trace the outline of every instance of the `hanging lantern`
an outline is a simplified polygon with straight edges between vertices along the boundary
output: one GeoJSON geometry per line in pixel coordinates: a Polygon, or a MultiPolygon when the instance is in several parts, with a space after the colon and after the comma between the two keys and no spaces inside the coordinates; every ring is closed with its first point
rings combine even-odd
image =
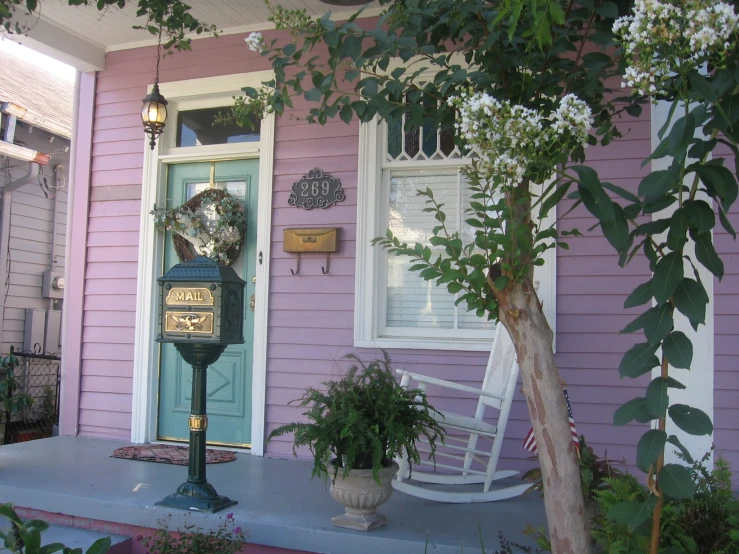
{"type": "Polygon", "coordinates": [[[152,150],[155,148],[157,138],[162,134],[167,117],[167,100],[160,94],[158,84],[155,82],[151,93],[144,98],[141,113],[142,120],[146,134],[150,137],[150,146],[152,150]]]}

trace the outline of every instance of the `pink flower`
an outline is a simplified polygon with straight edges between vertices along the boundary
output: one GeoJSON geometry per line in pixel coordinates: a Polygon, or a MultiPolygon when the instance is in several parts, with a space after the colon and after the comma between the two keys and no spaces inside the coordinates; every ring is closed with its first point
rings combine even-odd
{"type": "Polygon", "coordinates": [[[226,519],[229,520],[233,520],[234,518],[234,517],[233,513],[229,513],[228,515],[227,513],[226,519]]]}
{"type": "Polygon", "coordinates": [[[234,532],[238,534],[240,534],[242,532],[242,528],[239,526],[238,526],[234,528],[234,532]]]}

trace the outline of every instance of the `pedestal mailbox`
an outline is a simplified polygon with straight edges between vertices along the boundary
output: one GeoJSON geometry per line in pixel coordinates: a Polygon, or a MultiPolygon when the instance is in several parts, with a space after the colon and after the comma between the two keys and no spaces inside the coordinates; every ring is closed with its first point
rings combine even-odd
{"type": "Polygon", "coordinates": [[[158,280],[160,287],[160,329],[157,338],[157,342],[188,343],[205,343],[226,345],[243,343],[243,315],[244,306],[243,297],[245,283],[231,267],[221,265],[205,257],[200,257],[178,264],[158,280]]]}
{"type": "Polygon", "coordinates": [[[156,504],[163,506],[193,511],[216,512],[237,503],[218,494],[206,479],[206,434],[208,423],[206,407],[207,367],[217,361],[228,344],[243,344],[244,294],[245,283],[230,267],[221,265],[205,257],[199,257],[189,261],[178,264],[160,278],[159,327],[156,340],[161,343],[173,343],[185,362],[193,367],[191,414],[189,418],[190,439],[188,480],[177,488],[176,492],[156,504]]]}

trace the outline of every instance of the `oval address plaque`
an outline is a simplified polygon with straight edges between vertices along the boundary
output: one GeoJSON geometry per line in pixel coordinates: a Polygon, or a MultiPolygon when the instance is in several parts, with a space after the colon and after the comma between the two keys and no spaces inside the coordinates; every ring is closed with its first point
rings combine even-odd
{"type": "Polygon", "coordinates": [[[321,169],[315,168],[292,185],[292,189],[288,201],[289,205],[305,209],[320,208],[326,208],[332,205],[345,200],[345,195],[340,180],[327,173],[324,173],[321,169]]]}

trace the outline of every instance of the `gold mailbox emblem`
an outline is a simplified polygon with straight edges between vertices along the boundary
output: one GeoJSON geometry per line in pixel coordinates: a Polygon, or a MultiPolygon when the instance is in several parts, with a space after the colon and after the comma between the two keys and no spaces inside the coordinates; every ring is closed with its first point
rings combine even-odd
{"type": "Polygon", "coordinates": [[[203,287],[194,288],[186,287],[172,287],[169,291],[165,300],[166,306],[214,306],[214,299],[210,289],[203,287]]]}
{"type": "Polygon", "coordinates": [[[316,252],[331,253],[337,251],[338,243],[338,228],[293,228],[284,230],[283,251],[291,253],[316,252]]]}
{"type": "Polygon", "coordinates": [[[213,313],[195,312],[173,312],[167,311],[165,315],[166,319],[165,328],[165,332],[179,332],[192,333],[213,334],[213,313]]]}

